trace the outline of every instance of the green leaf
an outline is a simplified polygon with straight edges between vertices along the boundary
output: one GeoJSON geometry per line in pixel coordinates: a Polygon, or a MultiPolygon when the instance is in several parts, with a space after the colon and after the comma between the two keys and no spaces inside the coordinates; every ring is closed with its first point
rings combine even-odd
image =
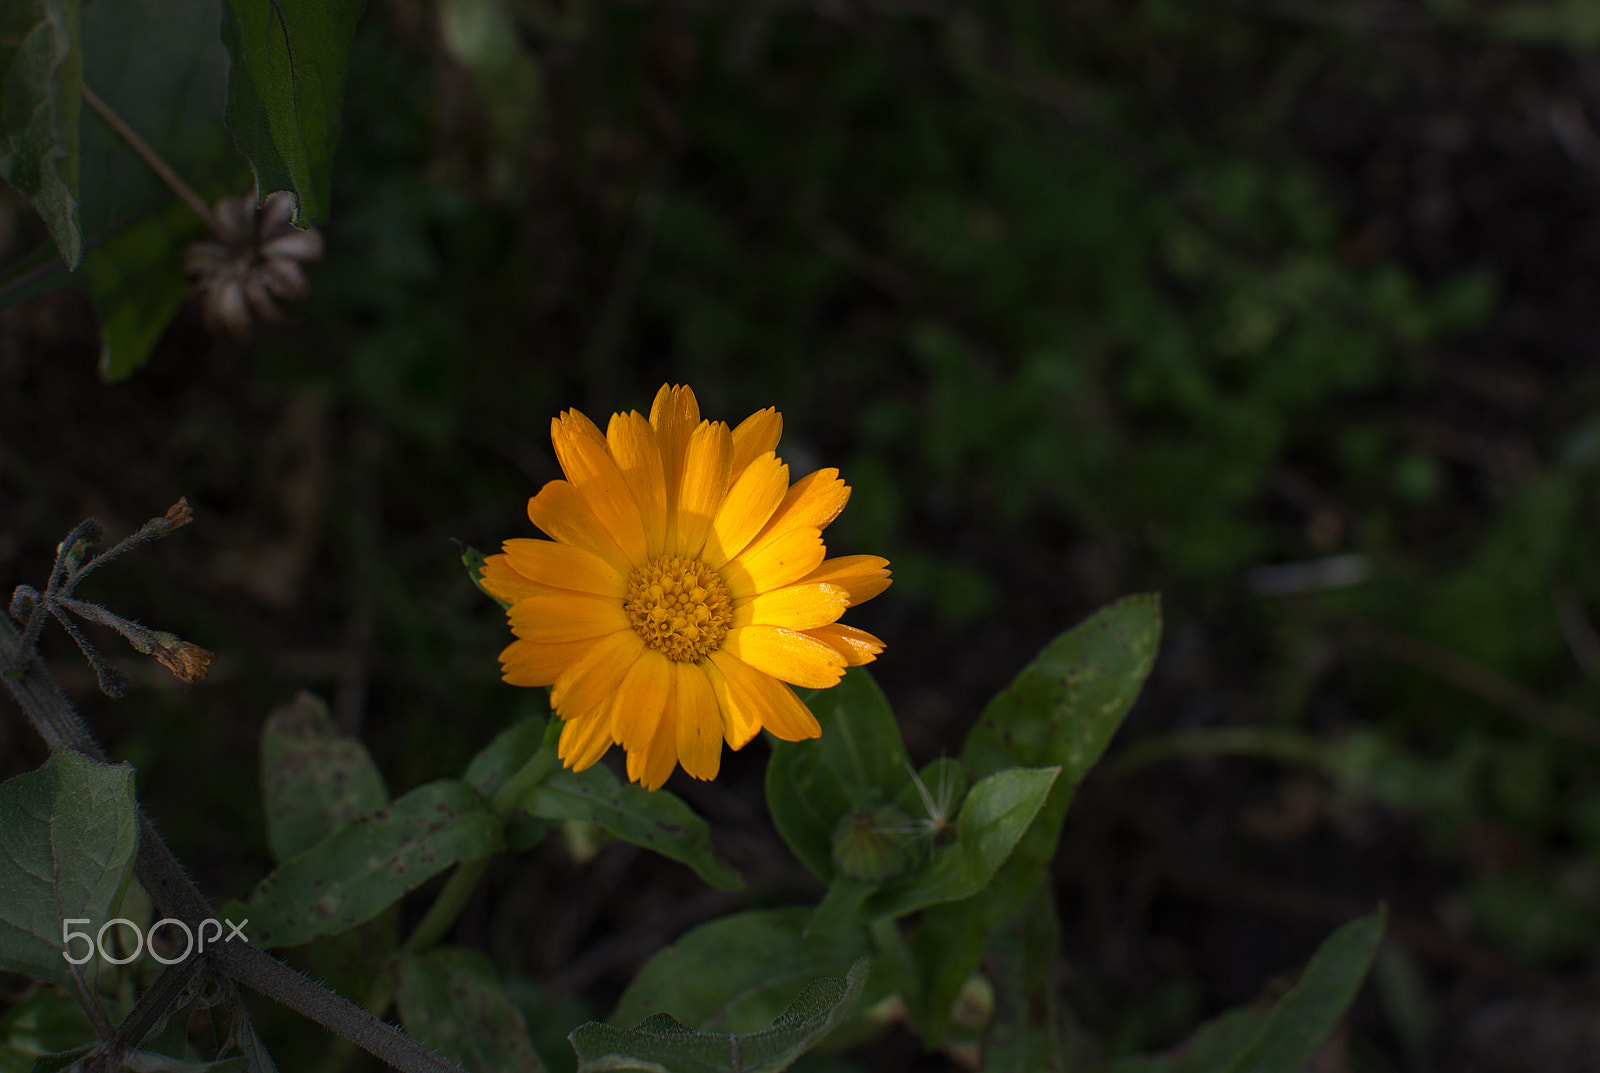
{"type": "Polygon", "coordinates": [[[1381,910],[1343,925],[1321,944],[1293,989],[1276,1003],[1264,1026],[1248,1047],[1221,1069],[1225,1073],[1298,1073],[1355,998],[1377,952],[1385,930],[1385,910],[1381,910]]]}
{"type": "Polygon", "coordinates": [[[797,857],[825,883],[833,879],[832,838],[840,820],[852,807],[862,810],[894,801],[910,782],[908,758],[891,708],[865,668],[851,668],[834,688],[814,692],[807,702],[822,727],[821,738],[803,742],[774,742],[766,778],[766,795],[775,826],[797,857]]]}
{"type": "Polygon", "coordinates": [[[984,1040],[984,1069],[993,1073],[1060,1073],[1065,1069],[1056,978],[1060,936],[1060,928],[1051,883],[1047,879],[1037,887],[1025,908],[998,930],[989,946],[989,971],[995,990],[995,1011],[984,1040]]]}
{"type": "Polygon", "coordinates": [[[655,1014],[626,1031],[596,1022],[580,1026],[569,1036],[579,1059],[578,1073],[624,1070],[661,1071],[668,1073],[773,1073],[783,1070],[849,1018],[858,1004],[870,969],[870,961],[864,956],[853,963],[845,979],[819,979],[806,986],[770,1028],[737,1037],[696,1031],[666,1014],[655,1014]]]}
{"type": "Polygon", "coordinates": [[[408,953],[399,958],[396,996],[402,1022],[409,1033],[444,1056],[459,1062],[474,1073],[541,1073],[545,1068],[535,1051],[522,1017],[502,988],[493,965],[480,953],[460,948],[442,947],[422,956],[408,953]]]}
{"type": "Polygon", "coordinates": [[[242,1056],[210,1061],[178,1059],[167,1055],[146,1051],[134,1051],[123,1055],[122,1068],[133,1073],[245,1073],[248,1067],[248,1059],[242,1056]]]}
{"type": "Polygon", "coordinates": [[[348,55],[365,0],[223,0],[222,39],[231,57],[227,122],[256,173],[259,194],[285,189],[297,195],[296,225],[307,226],[325,218],[330,200],[332,162],[338,138],[348,55]]]}
{"type": "Polygon", "coordinates": [[[950,1005],[980,961],[987,937],[1024,904],[1047,870],[1074,790],[1105,749],[1137,695],[1154,661],[1161,631],[1159,598],[1151,594],[1120,599],[1054,640],[988,706],[964,743],[962,757],[972,775],[980,777],[1013,766],[1062,765],[1061,773],[1033,824],[987,888],[964,901],[933,907],[924,914],[912,944],[925,989],[919,1014],[928,1043],[937,1044],[949,1027],[950,1005]]]}
{"type": "MultiPolygon", "coordinates": [[[[58,750],[37,770],[0,784],[0,968],[72,987],[63,938],[67,919],[88,920],[71,930],[96,932],[105,923],[130,874],[138,842],[138,814],[133,792],[134,769],[129,765],[103,765],[71,750],[58,750]]],[[[82,943],[73,940],[73,957],[86,953],[82,943]]]]}
{"type": "Polygon", "coordinates": [[[509,610],[512,604],[491,592],[482,584],[482,569],[486,559],[483,553],[472,547],[467,547],[461,557],[463,565],[466,569],[470,580],[483,594],[496,602],[502,609],[509,610]]]}
{"type": "Polygon", "coordinates": [[[199,237],[203,229],[184,203],[172,202],[130,224],[89,250],[77,279],[89,295],[99,322],[101,347],[97,368],[103,382],[120,382],[147,363],[158,341],[185,301],[190,289],[178,252],[185,243],[199,237]]]}
{"type": "Polygon", "coordinates": [[[490,800],[503,783],[518,772],[543,744],[549,727],[549,720],[539,714],[523,718],[502,732],[472,759],[463,778],[490,800]]]}
{"type": "Polygon", "coordinates": [[[1031,769],[1017,768],[997,773],[979,781],[967,795],[957,821],[957,837],[952,845],[936,849],[922,866],[884,886],[865,906],[870,916],[901,916],[937,903],[960,900],[972,896],[987,885],[1028,830],[1044,804],[1062,769],[1055,767],[1031,769]]]}
{"type": "Polygon", "coordinates": [[[525,807],[536,817],[553,820],[592,820],[617,837],[688,865],[705,881],[724,890],[742,889],[744,880],[714,853],[708,824],[677,797],[665,791],[648,791],[634,784],[622,784],[608,768],[596,764],[581,773],[557,771],[533,792],[525,807]]]}
{"type": "Polygon", "coordinates": [[[359,817],[382,808],[389,800],[383,779],[366,748],[358,740],[338,734],[325,704],[311,693],[301,692],[294,700],[271,713],[263,727],[261,743],[261,782],[269,843],[276,860],[281,863],[305,851],[359,817]]]}
{"type": "Polygon", "coordinates": [[[293,946],[348,929],[373,918],[408,892],[458,861],[475,860],[502,849],[502,825],[480,793],[460,780],[441,780],[410,791],[389,806],[354,821],[282,865],[256,886],[244,908],[250,919],[249,940],[266,947],[293,946]]]}
{"type": "Polygon", "coordinates": [[[67,266],[76,268],[82,258],[82,238],[78,210],[80,160],[78,126],[82,78],[82,53],[79,41],[77,0],[9,0],[0,7],[0,144],[0,174],[30,200],[44,220],[67,266]]]}
{"type": "Polygon", "coordinates": [[[802,933],[811,912],[806,906],[735,913],[695,928],[655,955],[636,975],[609,1021],[614,1024],[636,1024],[651,1014],[666,1013],[688,1025],[705,1031],[738,1032],[764,1028],[781,1014],[794,987],[820,977],[842,974],[860,957],[873,951],[867,930],[856,926],[802,933]]]}

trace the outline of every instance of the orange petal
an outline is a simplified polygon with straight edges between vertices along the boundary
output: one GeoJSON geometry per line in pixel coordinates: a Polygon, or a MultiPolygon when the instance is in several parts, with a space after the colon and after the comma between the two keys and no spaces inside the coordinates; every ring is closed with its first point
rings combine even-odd
{"type": "Polygon", "coordinates": [[[707,658],[698,665],[708,678],[719,706],[722,720],[724,739],[730,748],[736,750],[743,748],[760,730],[762,725],[760,714],[743,695],[734,690],[726,677],[718,667],[713,658],[707,658]]]}
{"type": "Polygon", "coordinates": [[[699,556],[721,501],[728,476],[731,435],[726,424],[719,422],[702,422],[690,437],[685,460],[679,498],[668,539],[669,548],[680,556],[699,556]]]}
{"type": "Polygon", "coordinates": [[[817,568],[823,560],[825,550],[819,529],[808,527],[773,534],[751,545],[724,566],[719,572],[727,584],[730,593],[735,599],[749,597],[795,583],[817,568]]]}
{"type": "Polygon", "coordinates": [[[631,630],[624,630],[601,639],[579,660],[563,672],[553,685],[550,700],[552,709],[563,718],[578,718],[594,713],[607,703],[632,666],[646,650],[638,635],[631,630]]]}
{"type": "Polygon", "coordinates": [[[583,498],[596,518],[633,564],[642,566],[647,557],[645,529],[640,510],[627,481],[609,451],[606,439],[590,419],[577,410],[569,410],[551,422],[551,438],[558,460],[567,479],[583,498]]]}
{"type": "Polygon", "coordinates": [[[810,527],[825,528],[843,509],[850,496],[850,488],[839,477],[839,470],[827,467],[807,475],[794,483],[758,538],[786,529],[810,527]]]}
{"type": "Polygon", "coordinates": [[[528,503],[528,514],[531,521],[549,537],[566,544],[586,549],[602,558],[625,577],[633,568],[632,562],[596,517],[584,499],[567,480],[555,480],[547,483],[528,503]]]}
{"type": "Polygon", "coordinates": [[[666,504],[666,517],[670,520],[676,508],[690,437],[701,422],[698,404],[693,392],[686,386],[662,386],[652,405],[649,420],[657,435],[663,467],[666,504]]]}
{"type": "Polygon", "coordinates": [[[782,740],[797,741],[820,737],[821,730],[816,718],[786,685],[734,658],[723,650],[710,654],[712,663],[722,674],[731,690],[751,712],[757,716],[764,727],[782,740]]]}
{"type": "Polygon", "coordinates": [[[592,638],[552,644],[543,644],[518,639],[514,641],[502,651],[500,658],[504,679],[507,683],[518,686],[548,686],[553,684],[562,672],[582,658],[597,641],[592,638]]]}
{"type": "Polygon", "coordinates": [[[658,790],[667,780],[677,763],[676,740],[676,702],[670,692],[655,731],[647,746],[639,750],[629,750],[627,758],[627,770],[630,780],[638,782],[650,791],[658,790]]]}
{"type": "Polygon", "coordinates": [[[717,511],[702,556],[705,562],[715,570],[745,549],[766,523],[786,492],[788,467],[769,451],[746,466],[734,482],[717,511]]]}
{"type": "Polygon", "coordinates": [[[673,664],[676,681],[674,693],[676,707],[676,747],[678,762],[691,777],[704,780],[714,779],[719,771],[723,729],[717,698],[705,673],[693,663],[679,662],[673,664]]]}
{"type": "Polygon", "coordinates": [[[805,578],[805,582],[822,582],[841,587],[849,593],[851,607],[871,599],[885,590],[891,583],[888,559],[869,555],[852,555],[827,559],[814,571],[805,578]]]}
{"type": "Polygon", "coordinates": [[[530,596],[518,601],[507,613],[512,631],[517,637],[534,642],[554,643],[598,637],[624,630],[632,632],[621,600],[597,597],[573,592],[560,592],[530,596]]]}
{"type": "Polygon", "coordinates": [[[614,738],[630,752],[647,749],[656,732],[672,681],[671,661],[658,652],[647,649],[629,670],[628,674],[618,687],[612,710],[612,731],[614,738]]]}
{"type": "MultiPolygon", "coordinates": [[[[515,574],[538,585],[538,592],[548,592],[550,588],[572,590],[605,597],[620,599],[626,592],[626,577],[603,558],[583,548],[554,541],[525,538],[518,538],[503,542],[504,554],[493,559],[504,559],[515,574]]],[[[487,587],[489,570],[486,562],[484,574],[487,587]]]]}
{"type": "Polygon", "coordinates": [[[528,596],[550,594],[551,588],[547,585],[537,583],[516,570],[510,563],[507,554],[496,554],[486,558],[481,569],[479,579],[484,588],[496,597],[513,604],[528,596]]]}
{"type": "Polygon", "coordinates": [[[735,481],[749,464],[769,451],[775,451],[781,436],[782,418],[773,406],[752,414],[737,426],[732,433],[732,446],[731,479],[735,481]]]}
{"type": "Polygon", "coordinates": [[[565,766],[578,773],[591,766],[601,758],[612,744],[610,706],[604,706],[599,713],[565,721],[561,731],[558,746],[558,756],[565,766]]]}
{"type": "Polygon", "coordinates": [[[607,440],[611,453],[639,506],[646,534],[648,556],[654,558],[664,552],[667,514],[667,494],[660,445],[655,431],[644,416],[636,411],[626,414],[614,414],[608,426],[607,440]]]}
{"type": "Polygon", "coordinates": [[[733,626],[762,625],[779,626],[803,631],[835,622],[850,605],[849,594],[842,588],[831,584],[806,583],[758,594],[747,601],[738,601],[734,608],[733,626]]]}
{"type": "Polygon", "coordinates": [[[843,674],[844,658],[828,644],[795,631],[776,626],[750,626],[729,631],[723,643],[722,650],[755,669],[794,685],[815,688],[825,688],[836,684],[843,674]]]}
{"type": "Polygon", "coordinates": [[[848,666],[857,666],[872,662],[884,647],[884,643],[877,637],[865,631],[840,623],[834,623],[804,631],[806,635],[829,645],[841,654],[848,666]]]}

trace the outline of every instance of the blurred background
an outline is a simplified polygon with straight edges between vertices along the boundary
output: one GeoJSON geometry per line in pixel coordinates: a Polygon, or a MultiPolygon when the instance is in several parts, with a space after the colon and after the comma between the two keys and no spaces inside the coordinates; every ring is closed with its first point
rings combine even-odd
{"type": "MultiPolygon", "coordinates": [[[[1600,8],[1585,0],[813,0],[373,0],[352,54],[326,252],[295,322],[243,342],[214,338],[191,301],[130,380],[102,385],[94,311],[76,290],[51,291],[0,311],[0,589],[44,582],[56,542],[87,514],[117,538],[187,495],[197,524],[99,574],[81,594],[220,653],[208,680],[187,688],[123,651],[135,690],[111,703],[59,630],[43,648],[209,895],[242,896],[270,866],[253,774],[262,719],[303,688],[369,744],[395,791],[449,774],[544,694],[497,681],[504,616],[465,580],[459,549],[532,534],[524,501],[557,472],[547,433],[555,412],[645,409],[663,381],[691,383],[707,416],[731,422],[776,404],[793,473],[837,465],[855,490],[828,547],[890,557],[895,586],[849,617],[889,643],[875,666],[918,763],[953,752],[985,702],[1051,637],[1120,593],[1163,592],[1166,638],[1146,694],[1071,811],[1055,874],[1068,957],[1060,982],[1086,1059],[1169,1046],[1222,1007],[1275,996],[1333,926],[1388,901],[1392,940],[1321,1070],[1594,1071],[1600,1048],[1600,364],[1600,8]]],[[[629,847],[555,843],[496,867],[456,934],[496,958],[558,1070],[566,1030],[607,1010],[644,958],[694,924],[734,908],[816,896],[768,824],[760,790],[767,747],[755,742],[708,784],[673,776],[752,889],[708,892],[687,869],[629,847]]],[[[964,1069],[896,1027],[865,1052],[810,1059],[812,1069],[964,1069]]],[[[0,204],[0,268],[48,239],[10,190],[0,204]]],[[[0,775],[36,767],[44,751],[16,712],[0,717],[0,775]]]]}

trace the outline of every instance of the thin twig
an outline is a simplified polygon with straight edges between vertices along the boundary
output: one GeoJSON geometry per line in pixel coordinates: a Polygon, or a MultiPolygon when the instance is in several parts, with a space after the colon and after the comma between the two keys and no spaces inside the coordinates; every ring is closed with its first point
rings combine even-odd
{"type": "Polygon", "coordinates": [[[85,82],[82,86],[82,99],[156,174],[213,232],[217,229],[210,208],[201,197],[104,101],[85,82]]]}

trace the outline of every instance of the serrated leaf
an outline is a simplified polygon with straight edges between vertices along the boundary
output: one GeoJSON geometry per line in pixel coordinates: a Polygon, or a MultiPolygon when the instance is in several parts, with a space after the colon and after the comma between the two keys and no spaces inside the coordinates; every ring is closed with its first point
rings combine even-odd
{"type": "MultiPolygon", "coordinates": [[[[64,920],[86,918],[96,931],[107,919],[130,874],[138,842],[138,814],[133,792],[134,769],[129,765],[103,765],[71,750],[58,750],[37,770],[0,784],[0,968],[44,979],[71,989],[73,981],[63,952],[64,920]]],[[[82,947],[74,944],[74,957],[82,955],[82,947]]]]}
{"type": "Polygon", "coordinates": [[[223,0],[222,39],[231,57],[227,122],[256,173],[259,194],[284,189],[296,194],[296,225],[306,227],[325,218],[330,200],[332,162],[339,135],[348,54],[365,0],[223,0]]]}
{"type": "Polygon", "coordinates": [[[460,780],[442,780],[415,789],[384,808],[358,819],[281,865],[259,884],[242,910],[249,916],[249,941],[267,947],[293,946],[346,930],[373,918],[404,895],[454,863],[484,857],[502,848],[502,823],[480,793],[460,780]]]}
{"type": "Polygon", "coordinates": [[[445,946],[422,956],[408,953],[399,958],[396,997],[404,1027],[414,1037],[475,1073],[541,1073],[545,1068],[533,1046],[523,1018],[504,991],[494,967],[480,952],[445,946]]]}
{"type": "Polygon", "coordinates": [[[806,906],[735,913],[695,928],[651,958],[635,977],[609,1020],[614,1024],[636,1024],[652,1014],[665,1013],[697,1029],[730,1032],[752,1031],[770,1024],[782,1013],[794,988],[810,980],[842,973],[860,957],[873,951],[868,931],[858,926],[803,932],[811,912],[806,906]]]}
{"type": "Polygon", "coordinates": [[[865,668],[850,668],[836,687],[814,692],[807,702],[823,729],[820,738],[802,742],[774,742],[766,778],[766,795],[775,826],[797,857],[825,883],[833,879],[832,838],[840,820],[852,808],[863,810],[894,801],[910,783],[905,748],[891,708],[865,668]]]}
{"type": "Polygon", "coordinates": [[[850,1017],[859,1003],[870,969],[870,960],[863,956],[852,964],[845,979],[820,979],[808,984],[767,1030],[734,1036],[696,1031],[666,1014],[655,1014],[626,1031],[596,1021],[579,1027],[569,1036],[579,1059],[579,1073],[626,1070],[661,1071],[668,1073],[776,1073],[786,1068],[850,1017]]]}
{"type": "Polygon", "coordinates": [[[77,0],[9,0],[0,7],[0,170],[0,175],[29,199],[44,220],[66,265],[76,269],[82,257],[82,235],[78,210],[80,162],[78,124],[82,79],[82,53],[79,40],[79,6],[77,0]]]}
{"type": "Polygon", "coordinates": [[[289,703],[271,712],[263,726],[261,744],[261,781],[269,844],[276,860],[281,863],[305,851],[356,819],[381,808],[390,800],[382,778],[368,751],[358,740],[338,734],[325,704],[310,693],[302,692],[289,703]]]}
{"type": "Polygon", "coordinates": [[[229,1048],[238,1050],[245,1063],[244,1069],[249,1073],[278,1073],[277,1067],[248,1014],[241,1005],[235,1009],[229,1040],[229,1048]]]}
{"type": "Polygon", "coordinates": [[[975,777],[1013,766],[1062,765],[1062,771],[1033,824],[988,887],[971,898],[930,908],[923,916],[912,946],[925,987],[919,1014],[929,1044],[937,1043],[949,1027],[951,1002],[979,963],[987,937],[1026,902],[1046,871],[1058,841],[1061,825],[1075,789],[1106,748],[1136,697],[1154,661],[1161,630],[1159,597],[1144,594],[1118,600],[1051,642],[986,709],[963,745],[962,759],[975,777]]]}
{"type": "Polygon", "coordinates": [[[934,850],[922,865],[904,876],[887,883],[864,906],[868,916],[902,916],[931,905],[968,898],[987,885],[1028,830],[1045,803],[1061,771],[1059,767],[1042,768],[1016,768],[1000,772],[978,781],[967,794],[956,822],[957,835],[953,844],[934,850]]]}
{"type": "Polygon", "coordinates": [[[461,557],[463,565],[466,569],[470,579],[476,588],[486,596],[493,600],[504,610],[510,610],[511,603],[489,591],[482,582],[482,569],[486,559],[483,553],[473,547],[467,547],[461,557]]]}
{"type": "Polygon", "coordinates": [[[592,820],[617,837],[689,865],[706,882],[725,890],[742,889],[744,880],[714,853],[708,824],[677,796],[665,791],[648,791],[637,785],[621,783],[608,768],[597,765],[579,773],[562,770],[551,774],[531,795],[525,808],[536,817],[553,820],[592,820]]]}

